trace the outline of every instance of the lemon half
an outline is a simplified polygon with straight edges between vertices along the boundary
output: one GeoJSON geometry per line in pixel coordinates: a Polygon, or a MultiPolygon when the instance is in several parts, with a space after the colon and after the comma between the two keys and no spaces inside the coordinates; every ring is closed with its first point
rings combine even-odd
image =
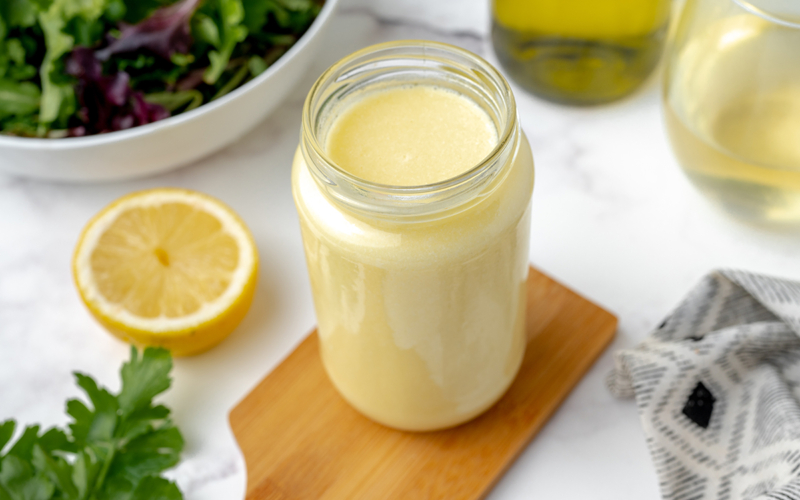
{"type": "Polygon", "coordinates": [[[126,341],[141,345],[161,346],[170,349],[174,355],[190,355],[209,349],[227,337],[241,321],[252,303],[257,277],[257,251],[251,234],[239,217],[221,202],[207,195],[182,189],[160,188],[134,193],[119,199],[97,214],[84,229],[73,256],[73,274],[80,296],[94,317],[113,334],[126,341]]]}

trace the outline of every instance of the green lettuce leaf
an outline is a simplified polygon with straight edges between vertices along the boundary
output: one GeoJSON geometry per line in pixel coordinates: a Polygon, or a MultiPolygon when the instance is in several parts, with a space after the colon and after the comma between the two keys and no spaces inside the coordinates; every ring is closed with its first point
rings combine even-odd
{"type": "Polygon", "coordinates": [[[65,31],[68,22],[79,16],[87,23],[95,22],[102,14],[106,4],[106,0],[54,0],[47,9],[39,13],[39,24],[44,34],[46,52],[40,68],[40,77],[42,85],[41,109],[39,115],[39,121],[42,126],[47,126],[60,118],[65,121],[74,110],[74,91],[70,83],[58,83],[54,77],[56,62],[75,47],[75,38],[65,31]]]}
{"type": "Polygon", "coordinates": [[[41,96],[39,89],[35,84],[28,82],[17,82],[9,80],[0,79],[0,117],[17,116],[34,113],[38,110],[41,96]]]}
{"type": "Polygon", "coordinates": [[[0,15],[5,21],[8,28],[23,27],[28,27],[32,26],[36,23],[37,5],[29,0],[2,0],[0,3],[0,15]]]}
{"type": "Polygon", "coordinates": [[[219,43],[214,46],[218,49],[208,53],[210,65],[204,74],[204,81],[209,84],[215,84],[226,68],[236,45],[245,39],[248,33],[247,28],[241,23],[244,19],[244,9],[241,0],[215,0],[218,15],[220,19],[219,24],[219,43]]]}

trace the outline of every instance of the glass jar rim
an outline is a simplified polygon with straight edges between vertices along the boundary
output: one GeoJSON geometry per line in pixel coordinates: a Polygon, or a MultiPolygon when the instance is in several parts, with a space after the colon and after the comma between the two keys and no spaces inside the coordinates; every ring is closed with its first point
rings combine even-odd
{"type": "Polygon", "coordinates": [[[367,195],[357,204],[345,203],[351,207],[372,213],[381,212],[381,204],[393,205],[395,209],[404,205],[405,210],[389,210],[394,216],[415,215],[439,211],[446,200],[458,195],[483,179],[493,177],[489,171],[508,155],[510,143],[516,145],[518,124],[515,99],[508,83],[499,71],[481,57],[467,50],[445,43],[420,40],[402,40],[377,44],[364,48],[345,57],[322,73],[310,90],[303,107],[301,147],[308,164],[309,157],[321,176],[323,184],[330,188],[335,199],[347,202],[348,196],[336,187],[347,186],[346,192],[367,195]],[[500,91],[503,116],[502,128],[498,127],[498,140],[492,151],[475,165],[456,176],[429,184],[417,185],[389,185],[370,181],[351,174],[331,160],[318,139],[315,126],[318,112],[317,101],[326,87],[336,81],[337,75],[348,75],[348,68],[361,64],[367,66],[373,58],[384,62],[400,56],[413,57],[415,50],[421,52],[420,60],[434,60],[436,56],[451,56],[453,61],[459,58],[474,65],[484,79],[489,81],[500,91]],[[425,56],[430,51],[430,58],[425,56]]]}
{"type": "Polygon", "coordinates": [[[781,16],[785,15],[777,13],[772,9],[763,5],[756,5],[757,1],[755,0],[730,0],[735,4],[742,9],[749,13],[757,16],[772,23],[792,28],[800,29],[800,10],[797,14],[798,17],[794,20],[790,20],[781,16]]]}

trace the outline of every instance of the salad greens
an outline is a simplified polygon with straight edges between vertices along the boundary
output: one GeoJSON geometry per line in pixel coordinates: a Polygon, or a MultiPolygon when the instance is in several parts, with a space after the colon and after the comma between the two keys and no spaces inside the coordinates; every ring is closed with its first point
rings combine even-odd
{"type": "Polygon", "coordinates": [[[262,72],[279,58],[308,28],[319,12],[322,0],[0,0],[0,133],[23,136],[54,137],[77,136],[121,130],[159,120],[194,108],[224,95],[262,72]]]}
{"type": "Polygon", "coordinates": [[[163,349],[147,348],[140,358],[136,349],[132,348],[130,361],[121,368],[122,385],[120,394],[114,395],[97,385],[91,377],[75,372],[77,384],[88,396],[91,408],[77,398],[67,401],[67,414],[73,418],[67,429],[52,428],[42,434],[38,425],[27,427],[12,446],[2,453],[14,434],[16,423],[12,419],[0,423],[0,500],[181,500],[183,496],[175,484],[160,476],[161,472],[177,464],[184,443],[181,434],[168,418],[170,410],[162,405],[153,406],[152,399],[170,387],[169,373],[173,364],[169,352],[163,349]]]}

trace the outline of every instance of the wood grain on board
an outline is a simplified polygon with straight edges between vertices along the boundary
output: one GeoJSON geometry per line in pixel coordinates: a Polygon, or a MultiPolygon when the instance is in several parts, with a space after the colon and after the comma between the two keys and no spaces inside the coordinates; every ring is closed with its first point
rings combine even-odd
{"type": "Polygon", "coordinates": [[[617,318],[531,267],[528,284],[528,345],[520,372],[509,390],[495,406],[475,420],[450,430],[422,433],[396,431],[372,422],[355,411],[340,397],[328,380],[319,357],[317,334],[313,332],[230,413],[230,423],[247,462],[247,500],[353,499],[479,499],[484,497],[503,473],[545,423],[611,340],[616,332],[617,318]]]}

